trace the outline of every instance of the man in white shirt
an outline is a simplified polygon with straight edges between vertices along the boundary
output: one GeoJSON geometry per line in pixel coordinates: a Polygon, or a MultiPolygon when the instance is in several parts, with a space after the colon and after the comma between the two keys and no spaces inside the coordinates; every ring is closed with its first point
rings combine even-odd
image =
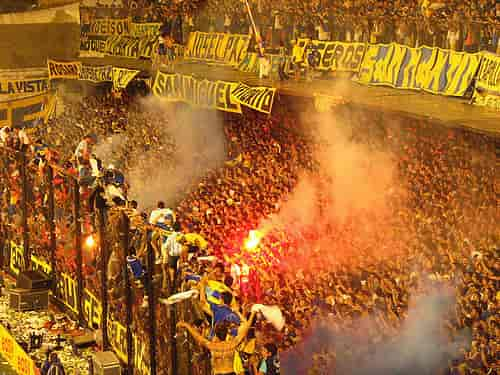
{"type": "Polygon", "coordinates": [[[97,142],[97,136],[94,134],[87,134],[84,138],[78,145],[75,151],[75,158],[79,167],[81,164],[89,165],[93,147],[97,142]]]}
{"type": "Polygon", "coordinates": [[[0,129],[0,139],[2,143],[2,145],[6,145],[9,143],[8,140],[11,135],[12,130],[10,126],[5,126],[0,129]]]}
{"type": "Polygon", "coordinates": [[[182,234],[178,232],[175,232],[163,239],[162,243],[161,252],[162,260],[163,282],[162,288],[166,290],[167,274],[167,267],[171,283],[171,286],[175,281],[175,275],[177,270],[178,262],[180,258],[185,259],[186,253],[184,243],[184,239],[182,234]]]}
{"type": "Polygon", "coordinates": [[[174,212],[170,209],[165,207],[165,203],[163,201],[159,201],[156,209],[151,212],[149,220],[149,224],[157,226],[165,230],[172,231],[172,228],[175,221],[175,216],[174,212]]]}

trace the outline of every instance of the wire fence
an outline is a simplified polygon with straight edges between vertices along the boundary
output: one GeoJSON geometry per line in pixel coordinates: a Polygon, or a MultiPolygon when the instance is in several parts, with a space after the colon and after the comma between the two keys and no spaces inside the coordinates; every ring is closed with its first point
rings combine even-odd
{"type": "Polygon", "coordinates": [[[166,233],[147,224],[127,208],[96,207],[93,203],[93,192],[81,186],[75,174],[47,161],[44,156],[24,147],[12,148],[0,147],[0,163],[3,167],[0,176],[0,239],[2,268],[15,277],[24,270],[38,270],[52,278],[52,300],[83,326],[100,331],[103,350],[113,350],[123,363],[128,374],[178,374],[209,375],[210,369],[206,353],[198,353],[187,337],[176,338],[176,322],[180,318],[191,323],[194,316],[192,302],[186,301],[173,305],[162,304],[158,301],[186,288],[181,271],[171,280],[161,264],[155,262],[155,247],[166,233]],[[145,271],[139,277],[129,264],[137,261],[145,271]]]}

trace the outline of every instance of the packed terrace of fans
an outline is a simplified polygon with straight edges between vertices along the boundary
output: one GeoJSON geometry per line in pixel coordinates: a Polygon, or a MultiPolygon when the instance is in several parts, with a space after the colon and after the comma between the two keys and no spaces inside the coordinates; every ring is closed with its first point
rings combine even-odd
{"type": "MultiPolygon", "coordinates": [[[[395,42],[414,47],[425,45],[470,52],[485,50],[493,52],[498,51],[500,37],[500,4],[494,0],[464,1],[396,1],[392,2],[367,0],[347,1],[333,0],[308,2],[288,0],[269,2],[253,0],[249,2],[253,12],[255,23],[264,41],[264,46],[267,50],[282,47],[291,48],[293,40],[302,37],[324,40],[352,42],[386,43],[395,42]]],[[[251,24],[245,2],[223,0],[181,2],[157,7],[149,6],[143,1],[125,1],[125,9],[116,11],[132,15],[136,21],[163,22],[165,32],[172,35],[179,42],[186,40],[190,31],[209,31],[247,34],[250,30],[251,24]],[[177,31],[182,28],[184,32],[182,37],[177,31]]]]}
{"type": "MultiPolygon", "coordinates": [[[[202,345],[210,349],[214,374],[228,371],[222,355],[234,356],[233,338],[223,344],[226,334],[241,323],[242,342],[238,347],[239,364],[232,370],[239,374],[248,369],[254,374],[266,364],[268,374],[277,369],[273,343],[278,345],[284,366],[293,366],[299,373],[322,374],[344,374],[356,367],[360,373],[393,373],[413,369],[419,373],[484,374],[498,368],[499,311],[498,210],[494,182],[496,139],[459,130],[436,128],[435,124],[346,108],[328,118],[329,123],[346,132],[349,147],[362,147],[364,157],[382,152],[390,154],[395,166],[392,187],[384,194],[382,206],[355,204],[363,187],[353,186],[345,190],[345,196],[331,196],[337,181],[324,173],[318,157],[325,146],[322,133],[283,102],[270,118],[250,111],[243,115],[223,114],[223,125],[226,141],[226,163],[207,171],[176,198],[164,196],[173,209],[167,216],[181,232],[201,235],[188,245],[181,240],[180,289],[199,288],[192,312],[184,317],[199,346],[193,358],[203,358],[202,345]],[[431,347],[423,361],[411,356],[400,363],[391,362],[381,348],[402,342],[409,321],[433,319],[438,321],[425,331],[426,341],[412,344],[413,351],[431,347]],[[281,332],[263,320],[246,320],[254,303],[279,306],[287,321],[281,332]],[[183,251],[188,247],[196,249],[198,257],[215,255],[218,259],[211,263],[188,261],[183,251]],[[206,306],[206,285],[210,283],[227,291],[206,306]],[[429,311],[421,309],[421,298],[446,296],[429,311]],[[207,337],[211,321],[215,322],[213,333],[207,337]],[[319,331],[332,333],[327,339],[319,331]],[[435,317],[435,306],[442,310],[435,317]]],[[[105,94],[87,97],[66,105],[64,114],[51,122],[44,132],[28,137],[2,129],[2,144],[13,147],[50,145],[51,151],[44,155],[77,175],[77,163],[73,157],[78,141],[91,132],[97,135],[98,142],[105,143],[108,136],[120,134],[121,142],[109,155],[126,176],[136,159],[156,161],[140,166],[145,176],[159,174],[159,168],[173,169],[178,160],[175,127],[176,115],[165,115],[133,96],[105,94]]],[[[118,315],[123,314],[123,281],[117,278],[113,293],[119,296],[110,303],[118,315]]],[[[158,271],[163,298],[172,293],[171,273],[158,271]]],[[[139,199],[135,220],[147,222],[153,207],[142,207],[139,199]]],[[[367,173],[381,160],[374,157],[374,163],[363,159],[357,167],[367,173]]],[[[159,320],[160,340],[168,341],[164,315],[159,320]]],[[[169,268],[160,240],[156,260],[169,268]]],[[[115,277],[116,252],[109,261],[110,278],[115,277]]],[[[194,370],[204,374],[203,361],[194,361],[194,370]]],[[[93,267],[85,267],[86,277],[97,277],[93,267]]],[[[9,176],[14,180],[20,175],[13,164],[9,176]]],[[[168,358],[160,355],[160,368],[167,367],[168,358]]],[[[140,284],[134,298],[143,299],[140,284]]],[[[137,254],[145,265],[144,254],[137,254]]],[[[14,203],[10,211],[19,212],[14,203]]],[[[344,145],[334,144],[342,152],[344,145]]],[[[164,228],[165,221],[156,224],[164,228]]]]}

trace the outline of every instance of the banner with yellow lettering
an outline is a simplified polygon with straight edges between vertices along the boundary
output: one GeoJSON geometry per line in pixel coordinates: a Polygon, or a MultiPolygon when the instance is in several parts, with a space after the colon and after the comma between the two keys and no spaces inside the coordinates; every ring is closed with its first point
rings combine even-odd
{"type": "Polygon", "coordinates": [[[47,92],[49,88],[49,82],[47,78],[37,78],[33,79],[0,79],[0,95],[9,95],[10,97],[23,95],[26,94],[39,94],[47,92]]]}
{"type": "Polygon", "coordinates": [[[243,60],[247,52],[250,41],[250,36],[237,34],[217,33],[192,32],[189,37],[185,50],[184,56],[186,59],[199,60],[215,63],[226,64],[236,66],[243,60]]]}
{"type": "Polygon", "coordinates": [[[491,107],[497,110],[500,110],[500,56],[491,53],[483,52],[482,57],[481,65],[477,75],[475,88],[472,103],[478,105],[491,107]]]}
{"type": "Polygon", "coordinates": [[[236,87],[231,93],[232,95],[240,104],[252,109],[268,114],[270,114],[272,109],[276,88],[264,87],[252,87],[247,85],[240,82],[236,87]]]}
{"type": "Polygon", "coordinates": [[[0,102],[0,127],[9,126],[19,128],[29,128],[36,125],[37,120],[45,120],[48,113],[47,111],[50,106],[49,106],[52,95],[48,94],[44,94],[42,95],[34,96],[26,98],[12,100],[4,102],[0,102]]]}
{"type": "Polygon", "coordinates": [[[113,85],[115,89],[125,89],[130,82],[140,71],[131,69],[113,67],[112,69],[112,73],[113,85]]]}
{"type": "Polygon", "coordinates": [[[78,79],[80,73],[81,67],[81,62],[62,62],[49,59],[47,62],[48,66],[49,79],[65,78],[70,79],[78,79]]]}
{"type": "Polygon", "coordinates": [[[17,374],[26,375],[38,375],[37,367],[35,363],[16,341],[5,327],[0,324],[0,353],[5,360],[10,364],[17,374]]]}
{"type": "Polygon", "coordinates": [[[393,43],[386,45],[369,45],[365,53],[357,81],[361,83],[372,85],[385,85],[397,88],[421,90],[448,96],[463,96],[472,82],[481,61],[481,55],[458,52],[428,47],[413,48],[393,43]]]}
{"type": "Polygon", "coordinates": [[[138,38],[123,36],[112,36],[107,39],[105,49],[105,54],[111,56],[115,56],[131,58],[150,58],[155,50],[157,45],[157,38],[153,37],[138,38]]]}
{"type": "Polygon", "coordinates": [[[313,51],[316,51],[319,58],[318,65],[315,69],[322,71],[331,71],[354,72],[359,71],[363,58],[366,47],[366,43],[360,43],[356,42],[350,43],[345,42],[327,41],[312,40],[311,39],[298,39],[296,44],[293,49],[292,54],[293,61],[297,64],[308,65],[307,55],[313,51]]]}
{"type": "Polygon", "coordinates": [[[85,80],[90,81],[95,83],[108,82],[113,82],[113,66],[96,66],[82,65],[80,71],[79,80],[85,80]]]}
{"type": "Polygon", "coordinates": [[[174,74],[168,74],[158,71],[152,88],[153,94],[158,97],[171,101],[182,101],[198,107],[216,109],[228,112],[242,113],[240,104],[231,94],[238,84],[234,82],[201,80],[188,75],[174,74]]]}

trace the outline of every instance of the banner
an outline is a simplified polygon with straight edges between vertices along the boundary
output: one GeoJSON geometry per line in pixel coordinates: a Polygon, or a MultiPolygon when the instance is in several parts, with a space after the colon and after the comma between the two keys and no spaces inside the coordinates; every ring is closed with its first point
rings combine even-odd
{"type": "Polygon", "coordinates": [[[129,18],[123,19],[101,18],[92,18],[90,23],[82,27],[82,33],[85,33],[89,35],[104,36],[121,36],[130,34],[131,27],[131,23],[129,18]]]}
{"type": "Polygon", "coordinates": [[[80,71],[79,80],[85,80],[90,81],[95,83],[108,82],[113,82],[113,70],[116,69],[111,66],[94,66],[82,65],[80,71]]]}
{"type": "Polygon", "coordinates": [[[0,95],[5,95],[16,96],[24,94],[39,94],[47,92],[49,88],[49,83],[47,78],[27,79],[18,80],[2,79],[0,77],[0,95]]]}
{"type": "Polygon", "coordinates": [[[157,38],[152,37],[146,38],[137,38],[121,36],[111,36],[106,42],[105,51],[106,55],[139,59],[140,57],[146,58],[151,58],[157,44],[157,38]]]}
{"type": "Polygon", "coordinates": [[[36,120],[45,120],[47,113],[47,109],[52,95],[48,94],[41,95],[4,102],[0,102],[0,127],[9,126],[18,128],[33,127],[36,120]]]}
{"type": "Polygon", "coordinates": [[[244,58],[247,52],[250,41],[250,36],[246,35],[219,33],[192,32],[186,45],[184,57],[187,59],[202,60],[209,62],[213,62],[237,66],[244,58]]]}
{"type": "Polygon", "coordinates": [[[158,71],[153,85],[152,90],[155,96],[172,101],[182,101],[198,107],[216,109],[228,112],[242,113],[240,104],[231,94],[238,84],[233,82],[201,80],[188,75],[174,74],[166,74],[158,71]]]}
{"type": "Polygon", "coordinates": [[[473,96],[473,104],[491,107],[500,111],[500,56],[493,54],[484,52],[482,55],[482,59],[479,71],[477,75],[475,88],[473,96]]]}
{"type": "Polygon", "coordinates": [[[113,85],[115,89],[125,89],[129,83],[140,71],[138,70],[134,70],[123,68],[119,68],[113,67],[112,69],[112,73],[113,85]]]}
{"type": "Polygon", "coordinates": [[[366,51],[357,82],[373,85],[387,85],[395,88],[414,89],[450,96],[463,96],[470,85],[478,68],[481,58],[480,54],[471,54],[427,47],[413,48],[394,43],[387,45],[369,45],[366,51]]]}
{"type": "Polygon", "coordinates": [[[81,62],[60,62],[52,60],[48,60],[47,64],[48,64],[49,79],[63,78],[74,79],[78,79],[81,67],[81,62]]]}
{"type": "Polygon", "coordinates": [[[132,23],[131,26],[130,36],[141,38],[139,37],[158,37],[160,28],[161,28],[162,24],[160,23],[132,23]]]}
{"type": "Polygon", "coordinates": [[[242,83],[239,83],[236,88],[232,91],[232,95],[240,104],[253,109],[267,114],[271,113],[276,88],[264,87],[252,87],[242,83]]]}
{"type": "Polygon", "coordinates": [[[22,245],[18,245],[14,242],[10,240],[9,247],[9,267],[11,274],[12,274],[17,276],[21,270],[25,269],[24,254],[24,250],[22,245]]]}
{"type": "MultiPolygon", "coordinates": [[[[78,284],[76,279],[72,278],[69,274],[62,272],[58,272],[56,279],[56,298],[60,300],[71,312],[78,315],[78,284]]],[[[101,303],[91,291],[85,288],[82,297],[82,304],[83,316],[85,321],[91,329],[98,329],[102,327],[102,316],[103,312],[101,303]]],[[[127,363],[127,350],[126,327],[115,319],[111,313],[108,317],[108,331],[110,343],[120,360],[127,363]]],[[[146,375],[150,375],[150,370],[147,364],[146,355],[146,345],[140,341],[137,335],[133,334],[132,340],[133,342],[134,354],[133,363],[139,374],[146,375]]],[[[11,260],[10,267],[13,274],[17,275],[24,262],[24,250],[22,246],[18,246],[12,241],[10,242],[11,256],[11,260]]],[[[52,273],[52,267],[45,260],[33,255],[31,257],[31,265],[33,270],[38,270],[50,277],[52,273]]],[[[0,342],[2,354],[6,347],[3,346],[4,341],[0,324],[0,342]]],[[[29,372],[19,372],[25,374],[32,374],[29,372]]],[[[11,357],[3,356],[12,364],[8,359],[11,357]]],[[[10,349],[8,353],[13,352],[10,349]]]]}
{"type": "Polygon", "coordinates": [[[95,35],[91,36],[87,35],[81,35],[80,42],[80,57],[104,57],[106,49],[106,43],[109,36],[95,35]]]}
{"type": "MultiPolygon", "coordinates": [[[[265,54],[264,56],[269,60],[271,68],[270,71],[271,76],[278,76],[279,72],[280,66],[284,65],[284,72],[290,72],[290,65],[292,61],[292,57],[274,54],[265,54]]],[[[238,69],[243,72],[259,74],[260,68],[260,61],[258,53],[247,53],[244,59],[239,63],[238,69]]]]}
{"type": "Polygon", "coordinates": [[[323,71],[332,71],[355,72],[359,71],[363,58],[366,47],[366,43],[361,43],[355,42],[351,43],[345,42],[311,40],[309,39],[298,39],[297,43],[294,47],[292,56],[295,63],[300,63],[307,65],[307,58],[306,54],[314,50],[318,52],[320,58],[319,64],[315,69],[323,71]]]}
{"type": "Polygon", "coordinates": [[[5,327],[0,324],[0,352],[3,358],[10,364],[17,374],[26,375],[36,375],[39,373],[35,363],[16,341],[5,327]]]}

